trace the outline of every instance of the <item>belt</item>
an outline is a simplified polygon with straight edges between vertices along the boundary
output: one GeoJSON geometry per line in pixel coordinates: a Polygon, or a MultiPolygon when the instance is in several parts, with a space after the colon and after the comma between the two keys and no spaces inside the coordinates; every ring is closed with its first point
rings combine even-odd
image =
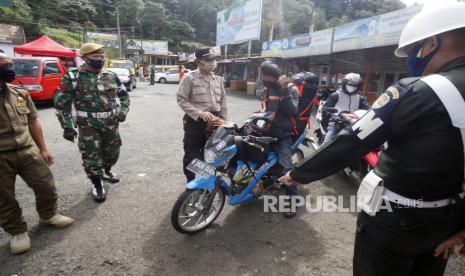
{"type": "MultiPolygon", "coordinates": [[[[410,207],[417,208],[438,208],[448,206],[455,202],[451,199],[446,199],[435,201],[427,201],[412,199],[402,196],[390,190],[385,187],[382,196],[382,198],[390,202],[410,207]]],[[[465,192],[456,195],[462,199],[465,197],[465,192]]]]}
{"type": "Polygon", "coordinates": [[[89,112],[81,111],[77,110],[76,113],[78,117],[93,118],[101,119],[108,118],[116,114],[116,109],[113,110],[108,112],[89,112]]]}

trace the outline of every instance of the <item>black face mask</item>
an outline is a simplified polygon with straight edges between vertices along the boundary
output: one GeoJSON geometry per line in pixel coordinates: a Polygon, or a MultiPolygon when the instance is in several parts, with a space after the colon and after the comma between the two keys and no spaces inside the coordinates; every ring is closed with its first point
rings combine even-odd
{"type": "Polygon", "coordinates": [[[98,70],[102,69],[105,63],[105,62],[104,58],[103,60],[98,60],[90,59],[90,58],[85,62],[95,69],[98,70]]]}
{"type": "Polygon", "coordinates": [[[263,85],[269,89],[275,89],[279,88],[279,84],[275,83],[277,82],[271,81],[267,81],[263,80],[262,83],[263,81],[263,85]]]}
{"type": "Polygon", "coordinates": [[[0,68],[0,78],[3,82],[7,83],[11,83],[14,79],[15,81],[15,75],[16,77],[15,71],[14,71],[12,66],[11,66],[4,68],[0,68]]]}

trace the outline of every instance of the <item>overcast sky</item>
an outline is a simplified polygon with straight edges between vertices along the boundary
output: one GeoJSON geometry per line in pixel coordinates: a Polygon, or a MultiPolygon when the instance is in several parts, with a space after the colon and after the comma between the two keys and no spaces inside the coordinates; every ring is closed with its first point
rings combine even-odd
{"type": "Polygon", "coordinates": [[[400,0],[403,2],[408,6],[409,6],[415,3],[423,4],[425,3],[429,5],[441,5],[441,3],[444,3],[444,0],[438,1],[440,0],[400,0]]]}

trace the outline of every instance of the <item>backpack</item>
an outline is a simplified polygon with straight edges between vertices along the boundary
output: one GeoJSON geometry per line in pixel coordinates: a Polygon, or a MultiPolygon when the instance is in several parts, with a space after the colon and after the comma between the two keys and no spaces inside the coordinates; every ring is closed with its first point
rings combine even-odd
{"type": "Polygon", "coordinates": [[[295,116],[292,117],[293,125],[292,135],[293,139],[297,139],[305,130],[307,126],[310,128],[310,117],[312,109],[314,103],[319,106],[320,104],[316,96],[317,91],[317,87],[313,85],[305,85],[305,83],[299,86],[295,85],[299,91],[299,95],[298,112],[295,116]]]}

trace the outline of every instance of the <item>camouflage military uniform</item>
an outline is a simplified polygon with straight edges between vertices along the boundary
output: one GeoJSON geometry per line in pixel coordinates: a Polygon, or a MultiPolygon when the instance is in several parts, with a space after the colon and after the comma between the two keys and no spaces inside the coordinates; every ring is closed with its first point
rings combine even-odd
{"type": "Polygon", "coordinates": [[[119,81],[114,73],[104,70],[98,73],[88,72],[82,66],[78,70],[72,71],[65,75],[62,79],[62,85],[63,89],[56,94],[55,103],[56,113],[62,128],[73,128],[72,111],[73,102],[76,110],[76,121],[79,135],[78,142],[79,149],[82,155],[84,169],[89,177],[103,175],[103,169],[111,168],[118,160],[121,143],[121,139],[118,130],[119,122],[116,116],[118,112],[128,113],[130,102],[129,96],[125,89],[121,89],[119,85],[119,81]],[[116,103],[119,97],[120,106],[116,103]],[[105,114],[105,118],[100,117],[101,114],[105,114]]]}

